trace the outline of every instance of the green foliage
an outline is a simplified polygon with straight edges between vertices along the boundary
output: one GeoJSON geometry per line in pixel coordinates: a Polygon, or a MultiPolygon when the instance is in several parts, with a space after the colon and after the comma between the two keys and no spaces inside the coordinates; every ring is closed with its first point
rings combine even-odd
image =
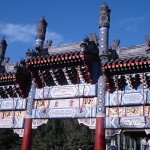
{"type": "MultiPolygon", "coordinates": [[[[94,149],[94,130],[91,130],[87,127],[81,124],[79,125],[78,121],[74,119],[49,119],[48,123],[46,124],[41,125],[38,129],[32,130],[32,150],[79,150],[79,148],[83,150],[90,150],[94,149]]],[[[16,134],[14,134],[12,129],[0,129],[0,149],[3,150],[20,150],[21,148],[22,142],[22,138],[21,138],[16,134]]]]}
{"type": "Polygon", "coordinates": [[[0,149],[3,150],[20,150],[21,148],[21,141],[22,141],[16,133],[15,135],[12,129],[0,129],[0,149]]]}
{"type": "Polygon", "coordinates": [[[32,150],[73,150],[77,150],[80,148],[83,150],[89,150],[94,149],[93,146],[94,136],[94,132],[83,125],[79,125],[79,123],[75,120],[68,119],[64,120],[60,119],[51,119],[53,120],[49,120],[47,124],[40,127],[35,131],[32,144],[32,150]]]}

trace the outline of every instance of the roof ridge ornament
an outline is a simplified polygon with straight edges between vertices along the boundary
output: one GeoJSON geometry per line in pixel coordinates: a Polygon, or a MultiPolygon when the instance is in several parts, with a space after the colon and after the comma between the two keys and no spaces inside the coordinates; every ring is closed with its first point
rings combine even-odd
{"type": "Polygon", "coordinates": [[[149,35],[145,35],[146,45],[149,46],[150,46],[150,36],[149,35]]]}
{"type": "Polygon", "coordinates": [[[150,36],[149,35],[145,35],[146,45],[147,46],[146,49],[146,53],[149,54],[150,54],[150,36]]]}
{"type": "Polygon", "coordinates": [[[49,48],[52,44],[52,40],[46,40],[46,42],[44,46],[44,48],[49,48]]]}
{"type": "Polygon", "coordinates": [[[3,37],[0,41],[0,61],[1,63],[4,59],[5,57],[6,47],[7,49],[7,43],[5,39],[5,36],[3,36],[3,37]]]}
{"type": "Polygon", "coordinates": [[[119,47],[120,41],[119,39],[115,39],[117,40],[113,40],[111,45],[111,49],[114,50],[115,50],[119,47]]]}

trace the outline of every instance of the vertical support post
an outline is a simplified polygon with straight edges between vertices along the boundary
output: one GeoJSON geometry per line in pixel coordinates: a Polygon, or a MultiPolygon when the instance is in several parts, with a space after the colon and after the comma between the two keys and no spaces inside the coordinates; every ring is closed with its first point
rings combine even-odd
{"type": "MultiPolygon", "coordinates": [[[[106,89],[105,76],[103,72],[102,73],[102,68],[100,68],[101,72],[100,71],[100,76],[98,82],[98,91],[97,98],[98,96],[97,109],[96,123],[95,136],[95,150],[105,150],[105,130],[104,126],[105,112],[105,97],[106,89]]],[[[100,9],[99,14],[100,14],[99,25],[100,34],[99,43],[99,54],[101,66],[106,62],[107,62],[108,54],[107,55],[108,47],[108,34],[110,18],[110,10],[106,4],[105,2],[100,9]]]]}
{"type": "Polygon", "coordinates": [[[130,136],[129,141],[130,146],[129,146],[131,150],[132,150],[132,138],[130,136]]]}
{"type": "Polygon", "coordinates": [[[24,132],[22,144],[22,150],[30,150],[31,148],[31,137],[32,123],[32,118],[27,118],[25,119],[24,132]]]}
{"type": "Polygon", "coordinates": [[[104,121],[104,117],[97,117],[96,119],[96,123],[95,138],[95,150],[104,150],[105,148],[105,136],[104,121]]]}
{"type": "Polygon", "coordinates": [[[126,137],[123,133],[123,149],[125,150],[126,148],[126,137]]]}
{"type": "Polygon", "coordinates": [[[134,150],[136,150],[136,139],[134,139],[134,150]]]}
{"type": "Polygon", "coordinates": [[[105,150],[108,150],[109,145],[108,144],[107,142],[105,150]]]}
{"type": "Polygon", "coordinates": [[[118,150],[120,150],[120,134],[118,134],[117,137],[117,144],[118,150]]]}
{"type": "Polygon", "coordinates": [[[27,110],[26,115],[24,128],[24,132],[22,144],[22,150],[30,150],[31,148],[31,139],[32,123],[32,111],[34,99],[35,87],[34,83],[32,83],[31,89],[29,93],[27,105],[27,110]]]}
{"type": "Polygon", "coordinates": [[[141,150],[145,149],[142,147],[144,147],[142,141],[143,139],[141,137],[140,142],[140,150],[141,150]]]}

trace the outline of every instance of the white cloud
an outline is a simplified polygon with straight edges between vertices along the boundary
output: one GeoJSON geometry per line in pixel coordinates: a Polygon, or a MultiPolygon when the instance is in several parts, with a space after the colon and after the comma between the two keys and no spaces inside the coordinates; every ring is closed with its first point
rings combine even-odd
{"type": "Polygon", "coordinates": [[[62,43],[64,41],[63,37],[59,34],[54,32],[51,32],[47,30],[45,40],[51,40],[54,42],[51,44],[56,45],[58,45],[62,43]]]}
{"type": "MultiPolygon", "coordinates": [[[[10,42],[33,42],[31,43],[35,42],[36,30],[36,26],[28,24],[21,25],[21,24],[4,23],[1,23],[0,26],[0,34],[4,36],[6,36],[6,40],[8,40],[10,42]]],[[[63,41],[63,37],[59,34],[54,32],[51,32],[47,30],[46,35],[46,39],[52,40],[54,44],[59,44],[63,41]]]]}
{"type": "Polygon", "coordinates": [[[31,39],[32,41],[35,34],[35,27],[31,25],[24,25],[14,24],[8,23],[10,24],[5,23],[7,24],[0,24],[0,34],[2,34],[7,37],[5,38],[7,39],[11,42],[31,42],[31,39]]]}
{"type": "Polygon", "coordinates": [[[120,21],[119,26],[120,28],[124,28],[126,31],[131,32],[136,32],[141,24],[149,18],[150,17],[146,15],[144,16],[138,17],[132,18],[134,17],[127,18],[123,20],[120,21]]]}

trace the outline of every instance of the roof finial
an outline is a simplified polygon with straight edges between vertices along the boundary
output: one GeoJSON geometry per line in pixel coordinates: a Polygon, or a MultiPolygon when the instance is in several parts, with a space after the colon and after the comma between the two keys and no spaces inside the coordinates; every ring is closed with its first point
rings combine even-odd
{"type": "Polygon", "coordinates": [[[39,20],[37,24],[37,28],[36,43],[36,48],[41,48],[39,49],[43,48],[43,46],[45,38],[47,24],[46,20],[43,18],[46,16],[42,16],[40,20],[39,20]]]}

